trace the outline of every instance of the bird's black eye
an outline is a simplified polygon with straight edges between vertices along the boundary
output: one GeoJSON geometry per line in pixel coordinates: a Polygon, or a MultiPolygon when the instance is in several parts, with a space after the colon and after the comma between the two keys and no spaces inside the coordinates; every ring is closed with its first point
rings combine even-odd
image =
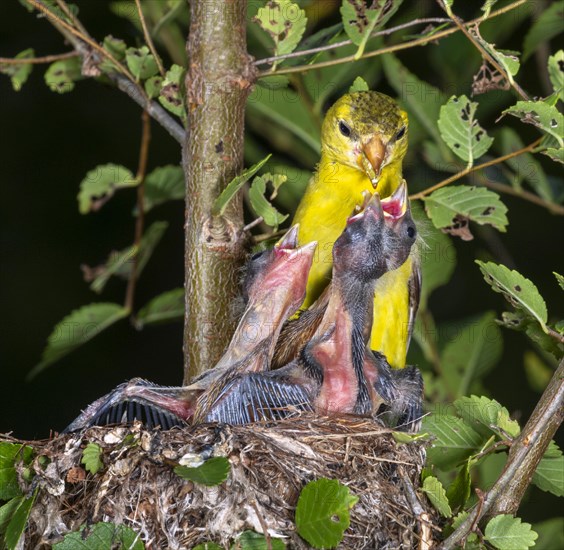
{"type": "Polygon", "coordinates": [[[408,226],[407,229],[407,233],[409,238],[412,239],[415,237],[416,231],[415,227],[411,226],[408,226]]]}
{"type": "Polygon", "coordinates": [[[251,261],[254,261],[261,257],[263,255],[264,251],[261,251],[256,253],[251,256],[251,261]]]}
{"type": "Polygon", "coordinates": [[[351,133],[351,129],[350,128],[345,122],[341,121],[339,121],[339,129],[342,135],[344,135],[346,137],[350,137],[351,133]]]}
{"type": "Polygon", "coordinates": [[[396,135],[396,140],[399,140],[404,137],[404,136],[406,132],[406,128],[407,127],[403,126],[396,135]]]}

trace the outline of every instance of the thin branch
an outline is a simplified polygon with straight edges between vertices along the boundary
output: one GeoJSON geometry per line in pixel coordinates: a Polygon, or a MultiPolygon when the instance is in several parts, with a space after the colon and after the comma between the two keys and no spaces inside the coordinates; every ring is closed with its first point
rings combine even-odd
{"type": "Polygon", "coordinates": [[[438,550],[450,550],[458,546],[476,527],[479,521],[485,516],[489,517],[500,514],[515,514],[525,491],[554,434],[562,422],[564,415],[564,358],[560,363],[545,391],[520,435],[512,444],[504,471],[489,491],[482,496],[482,506],[475,507],[455,531],[440,545],[438,550]]]}
{"type": "MultiPolygon", "coordinates": [[[[422,46],[455,33],[461,30],[457,27],[452,27],[425,37],[387,47],[374,51],[366,53],[358,59],[365,59],[407,49],[418,46],[422,46]]],[[[356,61],[354,55],[350,55],[334,60],[279,69],[272,71],[263,71],[259,73],[258,78],[263,77],[301,72],[306,72],[312,70],[356,61]]],[[[490,13],[487,19],[482,17],[469,21],[466,26],[472,25],[487,20],[491,19],[510,11],[526,3],[529,0],[518,0],[506,6],[490,13]]]]}
{"type": "Polygon", "coordinates": [[[144,228],[144,199],[145,189],[144,182],[146,174],[149,147],[151,138],[151,122],[150,117],[147,111],[142,111],[142,133],[137,174],[135,179],[138,181],[137,190],[137,207],[138,213],[135,224],[134,243],[136,252],[133,258],[132,266],[127,285],[124,307],[131,312],[133,311],[137,274],[140,246],[144,228]]]}
{"type": "Polygon", "coordinates": [[[547,332],[549,336],[550,336],[557,341],[563,344],[564,344],[564,335],[561,334],[551,328],[547,326],[547,332]]]}
{"type": "MultiPolygon", "coordinates": [[[[352,40],[348,39],[342,41],[313,48],[276,56],[261,59],[254,61],[254,65],[258,66],[277,62],[282,60],[310,55],[326,51],[330,51],[336,49],[352,44],[352,40]]],[[[373,33],[370,38],[392,34],[397,31],[414,26],[427,23],[443,23],[450,22],[450,18],[421,18],[379,31],[373,33]]]]}
{"type": "Polygon", "coordinates": [[[152,39],[148,29],[141,5],[140,0],[135,0],[136,5],[139,17],[142,27],[146,43],[154,57],[158,67],[160,73],[163,78],[166,74],[161,60],[156,50],[152,39]]]}
{"type": "Polygon", "coordinates": [[[79,52],[73,51],[59,54],[55,54],[41,57],[25,58],[18,59],[16,58],[6,58],[0,57],[0,64],[9,65],[36,64],[43,64],[52,63],[61,60],[77,57],[79,56],[79,52]]]}

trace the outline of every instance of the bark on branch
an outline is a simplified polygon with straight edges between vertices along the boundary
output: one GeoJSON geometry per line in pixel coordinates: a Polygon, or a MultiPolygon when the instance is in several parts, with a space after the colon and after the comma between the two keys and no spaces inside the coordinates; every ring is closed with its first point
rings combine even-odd
{"type": "Polygon", "coordinates": [[[189,119],[189,131],[183,154],[184,171],[186,175],[185,268],[186,309],[184,343],[185,381],[214,365],[227,344],[234,330],[234,320],[230,310],[230,305],[237,292],[236,266],[241,261],[244,251],[241,230],[243,226],[242,204],[240,198],[233,200],[223,217],[212,217],[211,212],[214,202],[226,185],[243,167],[244,113],[245,103],[255,77],[255,72],[246,48],[246,1],[239,0],[227,1],[191,0],[191,21],[188,46],[189,66],[186,84],[189,119]]]}

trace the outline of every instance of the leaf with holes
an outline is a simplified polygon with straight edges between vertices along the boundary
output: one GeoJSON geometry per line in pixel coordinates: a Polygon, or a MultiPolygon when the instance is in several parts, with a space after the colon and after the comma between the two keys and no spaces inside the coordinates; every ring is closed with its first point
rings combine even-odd
{"type": "Polygon", "coordinates": [[[504,114],[510,114],[520,119],[523,123],[532,124],[542,131],[555,138],[560,148],[564,147],[564,116],[554,105],[550,105],[542,101],[518,101],[516,104],[503,111],[504,114]]]}
{"type": "Polygon", "coordinates": [[[78,196],[79,210],[81,214],[85,214],[91,211],[96,211],[112,197],[116,190],[124,188],[137,186],[139,182],[134,176],[130,170],[123,166],[114,164],[100,165],[88,172],[86,176],[80,184],[80,190],[78,196]]]}
{"type": "Polygon", "coordinates": [[[183,288],[177,288],[159,295],[154,298],[140,310],[136,318],[135,323],[136,328],[140,329],[149,324],[155,324],[183,320],[185,311],[185,292],[183,288]]]}
{"type": "Polygon", "coordinates": [[[50,66],[44,74],[45,81],[50,90],[59,93],[66,93],[72,91],[75,86],[75,82],[83,78],[81,70],[82,67],[81,62],[79,57],[57,61],[50,66]]]}
{"type": "Polygon", "coordinates": [[[252,208],[257,215],[263,218],[264,222],[276,231],[279,225],[288,218],[289,215],[282,215],[265,197],[267,183],[272,184],[272,178],[271,174],[265,174],[265,175],[255,177],[249,190],[249,197],[252,208]]]}
{"type": "Polygon", "coordinates": [[[126,317],[130,312],[121,305],[113,303],[93,303],[74,311],[57,324],[48,339],[47,346],[43,352],[41,361],[28,373],[28,378],[32,378],[46,368],[89,341],[111,325],[126,317]]]}
{"type": "Polygon", "coordinates": [[[440,189],[423,199],[425,203],[425,210],[435,226],[450,234],[461,236],[462,240],[469,240],[473,238],[470,232],[464,233],[468,226],[468,222],[472,221],[482,225],[491,225],[500,231],[505,232],[508,221],[506,216],[507,208],[501,201],[498,194],[482,187],[464,186],[453,186],[440,189]]]}
{"type": "Polygon", "coordinates": [[[536,319],[546,333],[547,329],[546,326],[548,314],[545,301],[540,294],[536,286],[529,280],[516,271],[510,269],[505,266],[496,264],[492,262],[483,262],[476,260],[486,281],[492,288],[496,292],[502,293],[507,300],[517,309],[536,319]]]}
{"type": "Polygon", "coordinates": [[[140,537],[134,530],[127,526],[123,525],[115,525],[111,523],[104,522],[100,522],[93,525],[83,526],[78,531],[67,534],[62,541],[53,546],[53,550],[95,550],[117,548],[131,550],[144,550],[145,546],[140,537]]]}
{"type": "Polygon", "coordinates": [[[174,471],[178,476],[196,483],[208,486],[214,486],[219,485],[225,481],[230,473],[231,467],[228,459],[224,457],[215,457],[207,460],[202,465],[195,468],[180,466],[175,467],[174,471]]]}
{"type": "MultiPolygon", "coordinates": [[[[117,39],[110,35],[109,35],[104,38],[103,47],[117,62],[122,62],[125,58],[127,47],[126,43],[122,39],[117,39]]],[[[99,69],[105,72],[114,72],[118,69],[114,62],[105,57],[104,56],[99,64],[99,69]]]]}
{"type": "Polygon", "coordinates": [[[102,453],[102,448],[98,445],[94,443],[88,443],[88,444],[83,451],[81,461],[81,463],[85,465],[85,469],[90,473],[95,474],[102,469],[104,465],[101,459],[102,453]]]}
{"type": "Polygon", "coordinates": [[[341,542],[344,532],[350,526],[350,510],[358,501],[358,497],[350,493],[349,488],[333,479],[320,479],[309,483],[302,489],[297,503],[295,520],[298,534],[315,548],[333,548],[341,542]]]}
{"type": "Polygon", "coordinates": [[[158,66],[154,57],[147,46],[143,46],[140,48],[128,48],[125,55],[127,66],[137,81],[147,79],[157,74],[158,72],[158,66]]]}
{"type": "Polygon", "coordinates": [[[446,143],[456,155],[468,163],[467,167],[471,167],[477,159],[487,152],[491,145],[493,140],[479,124],[475,117],[478,104],[469,100],[466,95],[460,97],[452,96],[445,105],[441,106],[438,125],[441,136],[446,143]]]}
{"type": "MultiPolygon", "coordinates": [[[[4,64],[0,63],[0,73],[8,75],[10,77],[13,89],[17,92],[21,90],[22,86],[24,85],[32,71],[34,65],[30,63],[14,64],[4,64]]],[[[17,54],[14,59],[30,59],[35,57],[35,49],[29,48],[17,54]]]]}
{"type": "Polygon", "coordinates": [[[491,519],[487,525],[484,533],[485,539],[496,548],[500,550],[509,550],[524,549],[534,546],[534,542],[538,537],[537,533],[533,531],[530,524],[526,523],[522,523],[520,518],[509,515],[502,514],[491,519]]]}
{"type": "Polygon", "coordinates": [[[167,71],[164,79],[161,85],[159,95],[159,101],[167,110],[180,117],[184,120],[186,117],[186,112],[184,104],[184,80],[186,72],[184,68],[174,63],[171,68],[167,71]]]}
{"type": "Polygon", "coordinates": [[[421,490],[426,494],[436,510],[442,515],[447,518],[452,516],[452,511],[444,488],[440,481],[434,476],[427,476],[424,481],[421,490]]]}

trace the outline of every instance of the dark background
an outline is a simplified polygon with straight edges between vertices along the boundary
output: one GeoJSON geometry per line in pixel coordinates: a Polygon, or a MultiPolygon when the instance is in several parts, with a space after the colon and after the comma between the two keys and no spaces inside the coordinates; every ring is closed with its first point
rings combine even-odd
{"type": "MultiPolygon", "coordinates": [[[[82,278],[80,264],[102,264],[110,250],[126,247],[133,241],[134,221],[130,214],[136,191],[121,191],[97,213],[82,216],[78,211],[76,197],[80,181],[96,164],[117,163],[136,171],[141,127],[140,110],[125,94],[91,80],[79,82],[72,93],[61,95],[51,92],[43,83],[44,66],[36,66],[21,92],[15,94],[8,78],[0,74],[0,301],[1,311],[0,344],[1,379],[0,430],[22,438],[43,438],[67,425],[85,405],[125,380],[138,375],[162,384],[178,385],[182,379],[182,328],[179,323],[135,331],[126,320],[118,323],[29,382],[24,381],[27,373],[39,360],[48,336],[57,322],[80,306],[97,301],[123,302],[124,282],[112,279],[101,297],[92,293],[82,278]]],[[[564,233],[562,219],[521,200],[504,195],[503,202],[509,207],[509,233],[499,235],[493,245],[523,274],[534,281],[547,301],[549,312],[555,319],[564,317],[563,299],[551,271],[563,272],[564,233]]],[[[458,265],[451,283],[432,294],[431,307],[439,322],[459,319],[492,308],[503,312],[504,301],[487,287],[473,261],[488,247],[478,240],[470,244],[457,241],[458,265]]],[[[175,202],[151,211],[148,221],[165,218],[171,224],[139,281],[136,305],[141,306],[158,293],[183,285],[183,203],[175,202]]],[[[530,347],[524,335],[503,330],[505,355],[485,383],[488,391],[522,421],[528,417],[539,395],[530,390],[523,369],[523,352],[530,347]]],[[[4,0],[0,6],[0,56],[11,57],[31,46],[38,56],[69,50],[52,26],[26,11],[16,0],[4,0]]],[[[98,2],[80,2],[81,19],[97,39],[111,33],[134,44],[137,33],[132,26],[100,9],[98,2]]],[[[148,169],[181,162],[178,144],[154,122],[148,169]]],[[[541,500],[554,512],[562,502],[535,489],[529,503],[541,500]]],[[[516,125],[527,144],[539,135],[532,129],[516,125]]],[[[537,83],[524,72],[520,84],[538,94],[537,83]]],[[[531,520],[542,517],[542,511],[530,505],[523,516],[531,520]]],[[[401,60],[417,68],[417,51],[410,51],[401,60]]],[[[549,161],[540,160],[553,173],[559,173],[549,161]]],[[[424,68],[418,74],[425,79],[424,68]]]]}

